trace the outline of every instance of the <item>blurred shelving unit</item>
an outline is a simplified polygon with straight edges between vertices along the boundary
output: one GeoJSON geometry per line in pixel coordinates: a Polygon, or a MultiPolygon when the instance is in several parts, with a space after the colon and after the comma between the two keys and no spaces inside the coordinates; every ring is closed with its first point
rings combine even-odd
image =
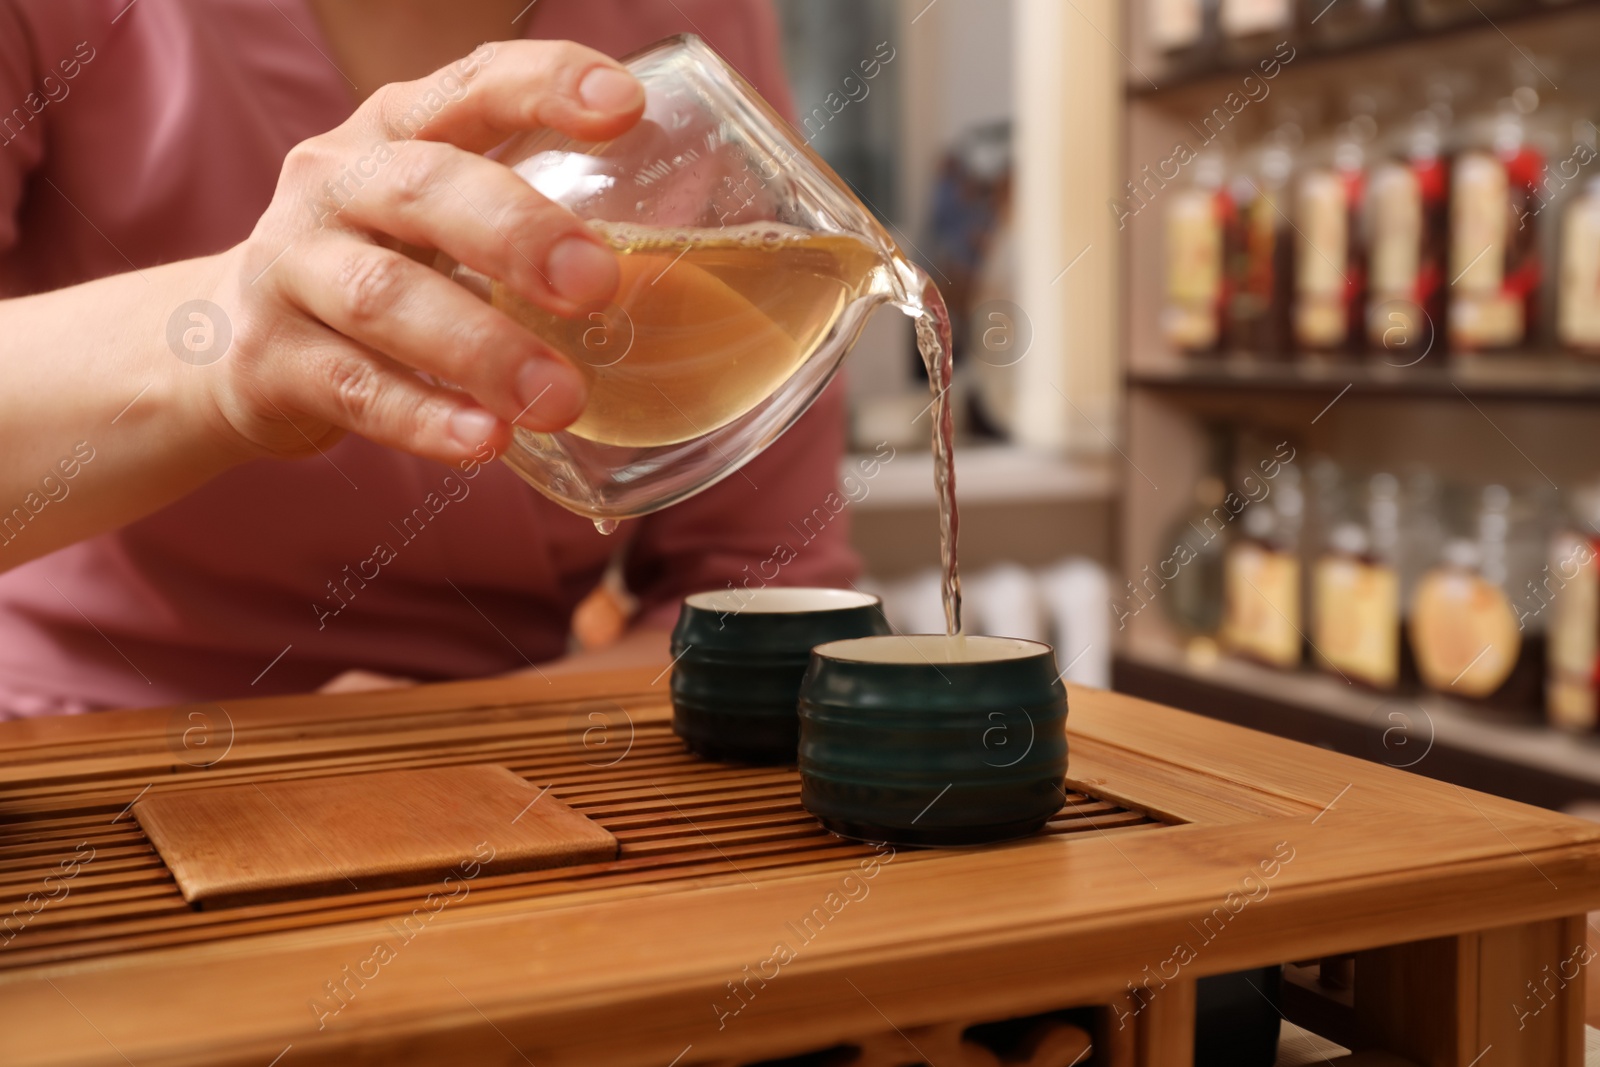
{"type": "MultiPolygon", "coordinates": [[[[1190,506],[1207,457],[1205,426],[1222,422],[1254,427],[1306,454],[1322,453],[1368,471],[1417,463],[1463,482],[1567,486],[1600,474],[1600,365],[1540,352],[1452,361],[1432,353],[1406,367],[1375,360],[1307,364],[1269,355],[1252,360],[1192,360],[1169,348],[1158,327],[1164,297],[1160,193],[1150,205],[1123,219],[1120,305],[1125,467],[1117,519],[1115,587],[1171,554],[1164,535],[1190,506]]],[[[1405,762],[1383,746],[1390,710],[1415,710],[1434,732],[1431,752],[1411,770],[1548,807],[1600,798],[1600,743],[1564,736],[1545,727],[1537,709],[1512,712],[1429,697],[1407,697],[1357,690],[1312,670],[1278,672],[1225,658],[1192,660],[1184,640],[1157,606],[1138,613],[1120,635],[1113,677],[1118,690],[1384,762],[1405,762]]],[[[1600,1],[1576,0],[1435,30],[1409,28],[1376,42],[1329,50],[1292,37],[1295,54],[1271,83],[1272,95],[1324,93],[1332,85],[1373,83],[1438,64],[1464,69],[1502,70],[1515,53],[1554,57],[1569,72],[1591,65],[1592,42],[1600,38],[1600,1]]],[[[1249,62],[1225,63],[1198,73],[1167,69],[1146,33],[1143,2],[1125,6],[1121,52],[1125,59],[1121,164],[1124,179],[1165,158],[1250,70],[1249,62]]]]}
{"type": "Polygon", "coordinates": [[[1176,396],[1209,393],[1307,395],[1331,401],[1342,394],[1374,397],[1471,399],[1475,401],[1597,404],[1600,400],[1600,364],[1579,363],[1568,357],[1529,355],[1427,363],[1404,367],[1379,361],[1365,364],[1306,366],[1285,362],[1193,361],[1180,365],[1130,373],[1127,380],[1132,387],[1176,396]]]}
{"type": "MultiPolygon", "coordinates": [[[[1423,61],[1446,50],[1463,57],[1505,46],[1512,33],[1516,38],[1515,46],[1546,53],[1563,51],[1559,40],[1575,28],[1592,29],[1583,9],[1600,6],[1600,0],[1545,0],[1518,11],[1498,11],[1493,15],[1436,28],[1400,27],[1380,37],[1331,46],[1303,40],[1292,42],[1300,52],[1295,61],[1296,69],[1313,76],[1360,74],[1382,66],[1423,61]]],[[[1250,71],[1254,61],[1250,56],[1221,61],[1207,69],[1196,71],[1164,71],[1137,25],[1129,27],[1135,67],[1127,76],[1127,93],[1133,98],[1168,96],[1214,83],[1224,83],[1250,71]],[[1159,84],[1136,69],[1157,73],[1159,84]],[[1149,65],[1138,60],[1140,56],[1150,60],[1149,65]]]]}
{"type": "MultiPolygon", "coordinates": [[[[1115,496],[1116,480],[1112,465],[1101,457],[1072,458],[1055,452],[1008,445],[976,445],[957,450],[956,473],[962,509],[998,504],[1076,502],[1109,502],[1115,496]]],[[[881,465],[877,476],[867,483],[858,505],[865,511],[913,507],[933,509],[936,505],[932,456],[922,450],[900,449],[891,462],[881,465]]],[[[859,478],[860,464],[876,458],[865,455],[846,457],[841,473],[859,478]]]]}
{"type": "MultiPolygon", "coordinates": [[[[1044,567],[1068,556],[1082,556],[1105,563],[1111,559],[1119,477],[1113,463],[1100,456],[1067,456],[1056,450],[1010,445],[958,447],[956,473],[961,511],[961,559],[968,575],[1000,562],[1044,567]]],[[[937,565],[936,510],[932,458],[922,447],[897,448],[892,461],[880,464],[875,477],[862,479],[860,463],[875,456],[848,456],[840,469],[846,489],[852,496],[853,541],[876,578],[895,579],[937,565]]]]}

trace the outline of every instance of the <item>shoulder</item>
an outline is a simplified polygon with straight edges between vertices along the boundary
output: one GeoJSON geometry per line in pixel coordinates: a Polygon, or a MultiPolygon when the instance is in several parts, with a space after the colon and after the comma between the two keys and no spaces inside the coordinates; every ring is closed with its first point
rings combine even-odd
{"type": "Polygon", "coordinates": [[[146,4],[166,8],[182,7],[180,0],[137,0],[130,6],[127,0],[0,0],[0,20],[13,22],[35,54],[41,67],[53,66],[52,53],[65,47],[69,52],[78,41],[86,41],[92,46],[103,46],[138,7],[146,4]]]}
{"type": "MultiPolygon", "coordinates": [[[[139,69],[168,70],[191,63],[202,11],[190,0],[0,0],[0,61],[13,77],[25,76],[32,87],[52,101],[95,60],[117,67],[122,76],[139,69]]],[[[219,0],[218,7],[234,6],[227,0],[219,0]]]]}

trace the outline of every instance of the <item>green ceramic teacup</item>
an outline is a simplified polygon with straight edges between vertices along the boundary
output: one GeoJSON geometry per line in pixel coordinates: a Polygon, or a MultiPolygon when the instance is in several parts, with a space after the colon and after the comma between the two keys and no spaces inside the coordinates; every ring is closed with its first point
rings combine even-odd
{"type": "Polygon", "coordinates": [[[714,759],[758,763],[794,763],[798,744],[797,698],[815,645],[840,639],[890,633],[878,597],[850,590],[768,587],[699,593],[686,598],[672,637],[673,671],[671,686],[674,730],[695,753],[714,759]]]}
{"type": "Polygon", "coordinates": [[[916,845],[965,845],[1009,839],[1036,832],[1063,804],[1062,784],[1067,767],[1066,696],[1050,645],[1010,638],[915,635],[841,640],[817,647],[801,690],[799,763],[803,804],[829,829],[847,837],[916,845]]]}

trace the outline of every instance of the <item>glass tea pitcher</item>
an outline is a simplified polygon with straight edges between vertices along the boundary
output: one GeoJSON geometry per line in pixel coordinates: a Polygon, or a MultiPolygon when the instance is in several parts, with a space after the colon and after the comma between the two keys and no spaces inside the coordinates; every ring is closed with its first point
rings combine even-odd
{"type": "Polygon", "coordinates": [[[517,429],[504,460],[541,493],[609,531],[618,519],[639,516],[681,500],[734,473],[786,430],[822,391],[874,308],[885,300],[926,319],[930,303],[946,323],[937,294],[840,179],[750,85],[697,37],[685,35],[659,42],[624,61],[647,91],[644,117],[624,135],[602,143],[582,143],[548,130],[517,136],[497,156],[543,195],[573,211],[606,239],[618,255],[622,281],[611,307],[566,319],[531,305],[497,282],[460,265],[445,263],[450,275],[516,319],[572,361],[588,383],[589,401],[576,423],[554,434],[517,429]]]}

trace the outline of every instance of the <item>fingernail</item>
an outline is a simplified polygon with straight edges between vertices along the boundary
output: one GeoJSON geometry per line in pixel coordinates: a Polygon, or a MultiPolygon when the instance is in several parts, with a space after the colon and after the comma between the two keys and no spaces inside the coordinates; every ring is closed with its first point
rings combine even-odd
{"type": "Polygon", "coordinates": [[[526,363],[517,375],[516,386],[523,408],[517,419],[518,424],[530,429],[541,430],[560,429],[577,419],[586,401],[586,386],[578,371],[554,359],[537,359],[526,363]]]}
{"type": "Polygon", "coordinates": [[[467,408],[455,411],[448,418],[448,428],[450,436],[465,449],[476,449],[487,441],[494,433],[500,421],[488,412],[478,408],[467,408]]]}
{"type": "Polygon", "coordinates": [[[643,95],[643,87],[631,73],[611,67],[599,66],[584,75],[579,84],[579,95],[583,104],[592,111],[619,112],[628,110],[638,105],[643,95]]]}
{"type": "Polygon", "coordinates": [[[574,303],[585,305],[603,303],[615,293],[620,280],[620,274],[615,254],[606,248],[584,237],[574,235],[563,238],[555,244],[547,256],[546,274],[557,294],[574,303]]]}

